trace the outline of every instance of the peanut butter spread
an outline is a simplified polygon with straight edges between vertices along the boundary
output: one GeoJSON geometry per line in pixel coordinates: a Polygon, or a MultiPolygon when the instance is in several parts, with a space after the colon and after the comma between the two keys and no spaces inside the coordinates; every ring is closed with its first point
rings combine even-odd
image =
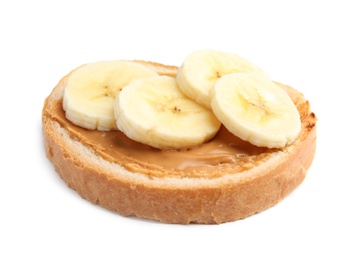
{"type": "MultiPolygon", "coordinates": [[[[68,131],[72,138],[75,138],[85,145],[90,147],[100,156],[106,160],[120,165],[131,172],[137,172],[151,177],[169,177],[216,178],[228,174],[233,174],[250,169],[265,161],[271,154],[285,149],[271,149],[263,147],[258,147],[242,140],[232,134],[223,126],[220,129],[216,136],[210,141],[190,150],[160,150],[131,140],[120,131],[102,131],[88,130],[72,124],[66,117],[62,105],[62,98],[45,109],[46,116],[57,122],[68,131]]],[[[301,101],[297,101],[297,97],[292,93],[293,89],[283,84],[276,83],[287,91],[292,98],[300,113],[302,124],[302,129],[300,138],[305,139],[304,129],[309,127],[306,117],[310,117],[309,105],[305,106],[301,101]]],[[[173,69],[171,73],[163,72],[164,75],[174,76],[173,69]]],[[[66,84],[67,76],[59,84],[66,84]]],[[[312,112],[311,116],[315,117],[312,112]]]]}
{"type": "Polygon", "coordinates": [[[118,130],[112,131],[102,131],[88,130],[75,125],[66,119],[61,100],[55,103],[48,112],[49,116],[70,132],[70,135],[93,149],[98,155],[111,162],[117,163],[130,171],[144,174],[150,177],[191,177],[216,178],[229,173],[233,174],[253,167],[259,162],[263,162],[270,153],[278,150],[255,146],[238,138],[232,134],[222,126],[216,136],[210,141],[192,149],[183,151],[175,150],[160,150],[131,140],[118,130]]]}

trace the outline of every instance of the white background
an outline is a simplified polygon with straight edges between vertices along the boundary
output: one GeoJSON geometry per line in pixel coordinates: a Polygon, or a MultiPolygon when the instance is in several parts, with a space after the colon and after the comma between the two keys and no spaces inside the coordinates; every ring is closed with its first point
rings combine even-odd
{"type": "Polygon", "coordinates": [[[351,259],[350,168],[350,128],[349,123],[351,107],[349,92],[351,85],[351,10],[348,1],[221,1],[138,1],[134,0],[112,1],[33,1],[0,1],[0,14],[1,145],[0,202],[0,259],[202,259],[346,259],[351,259]],[[115,59],[144,59],[178,66],[191,51],[205,48],[233,52],[251,60],[269,73],[272,79],[292,86],[305,94],[318,118],[318,133],[317,154],[305,180],[294,192],[275,207],[241,221],[218,225],[170,225],[120,216],[83,200],[59,178],[44,153],[41,123],[41,110],[45,99],[59,80],[72,69],[86,62],[115,59]]]}

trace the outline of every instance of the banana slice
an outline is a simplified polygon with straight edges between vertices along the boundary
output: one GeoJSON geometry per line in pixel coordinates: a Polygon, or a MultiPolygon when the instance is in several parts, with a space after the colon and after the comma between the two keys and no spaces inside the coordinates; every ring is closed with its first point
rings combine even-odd
{"type": "Polygon", "coordinates": [[[209,108],[211,107],[210,95],[210,91],[216,81],[224,75],[237,72],[256,73],[263,75],[267,74],[258,67],[247,60],[234,54],[212,50],[200,50],[192,53],[187,57],[178,71],[176,79],[179,86],[185,94],[199,103],[209,108]]]}
{"type": "Polygon", "coordinates": [[[211,91],[211,105],[214,113],[228,130],[238,137],[255,145],[271,148],[280,148],[292,143],[299,135],[301,127],[300,115],[296,107],[287,93],[273,82],[265,77],[252,74],[240,73],[235,73],[224,76],[217,81],[211,91]]]}
{"type": "Polygon", "coordinates": [[[81,67],[74,71],[67,82],[63,98],[63,106],[68,120],[77,125],[88,129],[105,131],[117,129],[113,108],[114,101],[116,96],[124,86],[128,85],[132,80],[140,78],[158,75],[157,72],[143,65],[134,62],[118,60],[119,61],[102,61],[88,64],[81,67]]]}
{"type": "Polygon", "coordinates": [[[174,78],[167,76],[156,76],[133,81],[130,85],[126,86],[121,92],[116,99],[115,106],[115,116],[117,120],[118,129],[125,133],[130,139],[161,149],[186,149],[194,147],[203,143],[210,139],[216,134],[219,129],[221,124],[210,109],[205,108],[194,101],[185,96],[179,88],[174,78]]]}

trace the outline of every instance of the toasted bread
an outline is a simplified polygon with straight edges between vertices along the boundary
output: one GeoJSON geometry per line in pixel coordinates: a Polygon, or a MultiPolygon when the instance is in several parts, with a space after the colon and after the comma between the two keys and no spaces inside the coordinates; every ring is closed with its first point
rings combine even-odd
{"type": "MultiPolygon", "coordinates": [[[[278,83],[290,96],[297,107],[301,116],[302,130],[297,140],[292,144],[281,149],[268,149],[261,151],[266,156],[250,155],[249,166],[234,170],[226,166],[227,171],[221,170],[221,174],[217,174],[216,166],[208,167],[208,171],[201,175],[201,171],[194,175],[182,175],[181,169],[178,174],[150,174],[142,170],[143,164],[139,164],[140,171],[129,169],[124,163],[119,163],[118,158],[111,160],[100,155],[94,146],[72,134],[68,123],[57,119],[54,110],[60,107],[66,82],[71,74],[67,74],[58,84],[47,98],[43,107],[42,116],[44,139],[47,156],[54,166],[57,172],[68,186],[75,190],[84,198],[105,208],[115,211],[124,216],[136,216],[140,218],[156,220],[166,223],[179,223],[183,224],[194,223],[222,223],[245,218],[251,215],[262,211],[276,204],[294,190],[304,179],[307,171],[313,160],[316,148],[316,116],[310,109],[309,103],[300,92],[288,86],[278,83]]],[[[176,76],[177,67],[164,65],[152,62],[136,61],[157,70],[161,74],[176,76]]]]}

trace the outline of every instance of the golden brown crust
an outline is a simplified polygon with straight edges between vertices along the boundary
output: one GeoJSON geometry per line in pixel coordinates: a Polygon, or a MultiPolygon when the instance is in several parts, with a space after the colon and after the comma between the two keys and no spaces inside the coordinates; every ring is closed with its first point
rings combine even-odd
{"type": "MultiPolygon", "coordinates": [[[[133,215],[142,218],[157,220],[167,223],[221,223],[244,218],[274,205],[296,188],[303,180],[315,154],[316,144],[316,117],[310,110],[309,104],[299,92],[289,87],[282,85],[292,98],[302,115],[303,128],[299,138],[290,146],[273,154],[267,161],[258,167],[235,175],[225,176],[215,179],[196,179],[148,178],[137,173],[130,172],[117,165],[101,159],[89,148],[85,147],[77,140],[71,139],[67,131],[50,117],[50,105],[56,100],[61,98],[66,78],[64,78],[45,101],[42,120],[46,153],[58,173],[68,186],[74,189],[85,199],[126,216],[133,215]]],[[[156,63],[143,62],[174,75],[176,67],[172,66],[166,66],[156,63]]]]}

